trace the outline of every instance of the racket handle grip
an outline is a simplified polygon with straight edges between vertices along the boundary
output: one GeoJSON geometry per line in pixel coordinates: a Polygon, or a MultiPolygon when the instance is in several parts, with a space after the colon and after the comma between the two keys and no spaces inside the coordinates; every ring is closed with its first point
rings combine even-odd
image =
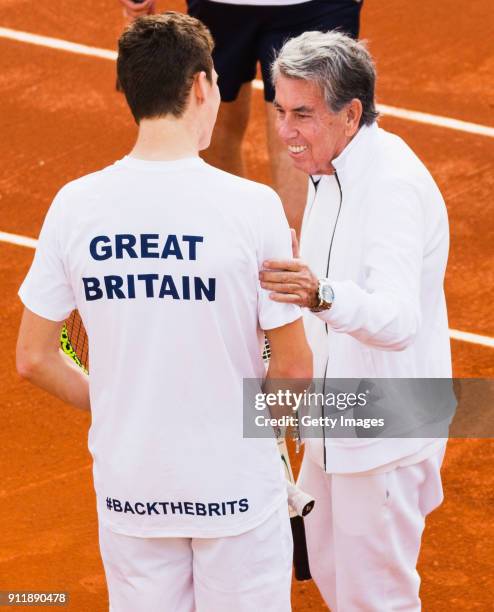
{"type": "Polygon", "coordinates": [[[314,498],[300,489],[295,485],[287,481],[287,485],[288,503],[291,508],[298,516],[303,517],[310,513],[314,506],[315,502],[314,498]]]}
{"type": "Polygon", "coordinates": [[[311,575],[308,556],[304,523],[302,516],[295,516],[290,519],[294,545],[293,554],[293,561],[295,577],[297,581],[306,581],[312,579],[311,575]]]}

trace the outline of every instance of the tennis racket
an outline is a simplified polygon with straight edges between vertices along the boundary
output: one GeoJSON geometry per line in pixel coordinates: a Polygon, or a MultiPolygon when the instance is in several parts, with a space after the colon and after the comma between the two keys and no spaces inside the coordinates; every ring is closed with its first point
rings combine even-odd
{"type": "MultiPolygon", "coordinates": [[[[303,517],[310,513],[314,507],[315,501],[312,497],[297,487],[293,473],[286,441],[284,437],[278,437],[277,442],[286,477],[289,509],[294,548],[293,551],[293,561],[295,578],[299,581],[305,581],[311,579],[304,522],[303,517]]],[[[265,336],[264,346],[262,356],[267,367],[271,354],[269,343],[265,336]]]]}
{"type": "Polygon", "coordinates": [[[89,363],[88,340],[87,335],[78,311],[74,310],[66,321],[62,329],[60,341],[62,350],[66,354],[80,367],[88,374],[89,372],[89,363]]]}
{"type": "MultiPolygon", "coordinates": [[[[302,491],[296,486],[285,439],[280,437],[277,442],[286,477],[289,508],[294,547],[293,563],[296,580],[302,581],[311,579],[309,566],[303,517],[311,511],[314,505],[314,499],[302,491]]],[[[80,367],[88,374],[89,370],[89,350],[87,334],[78,311],[74,310],[66,321],[62,329],[60,341],[62,350],[80,367]]],[[[271,354],[268,342],[266,338],[263,353],[263,360],[267,365],[271,354]]]]}

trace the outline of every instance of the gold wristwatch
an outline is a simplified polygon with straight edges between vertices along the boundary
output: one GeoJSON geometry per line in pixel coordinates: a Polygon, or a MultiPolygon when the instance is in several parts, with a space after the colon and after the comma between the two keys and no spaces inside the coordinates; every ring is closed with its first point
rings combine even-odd
{"type": "Polygon", "coordinates": [[[321,312],[327,310],[331,308],[334,301],[334,292],[328,279],[324,278],[319,280],[318,292],[319,304],[315,307],[310,309],[313,313],[321,312]]]}

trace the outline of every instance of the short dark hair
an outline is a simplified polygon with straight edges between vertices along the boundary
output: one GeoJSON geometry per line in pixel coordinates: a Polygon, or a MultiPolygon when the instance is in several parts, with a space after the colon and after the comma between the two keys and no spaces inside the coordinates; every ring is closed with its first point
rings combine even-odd
{"type": "Polygon", "coordinates": [[[127,27],[119,39],[117,65],[118,86],[124,93],[130,109],[137,124],[141,119],[164,116],[170,114],[178,118],[183,115],[195,73],[204,71],[209,81],[212,82],[213,61],[211,55],[214,44],[208,28],[199,20],[181,13],[169,11],[162,14],[140,17],[127,27]]]}

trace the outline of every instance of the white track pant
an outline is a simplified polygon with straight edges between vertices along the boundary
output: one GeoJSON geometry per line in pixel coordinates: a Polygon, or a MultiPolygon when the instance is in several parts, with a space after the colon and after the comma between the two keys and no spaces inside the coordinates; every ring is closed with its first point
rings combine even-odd
{"type": "Polygon", "coordinates": [[[365,475],[349,474],[327,474],[308,457],[304,458],[298,482],[301,488],[316,497],[315,509],[304,519],[306,531],[311,573],[324,599],[332,612],[415,612],[421,609],[419,594],[420,579],[416,567],[426,516],[443,501],[440,473],[444,450],[415,465],[398,468],[386,473],[365,475]]]}
{"type": "Polygon", "coordinates": [[[291,611],[290,592],[293,546],[287,506],[283,506],[261,525],[238,536],[219,538],[144,538],[119,535],[100,526],[100,548],[108,585],[111,612],[287,612],[291,611]]]}

